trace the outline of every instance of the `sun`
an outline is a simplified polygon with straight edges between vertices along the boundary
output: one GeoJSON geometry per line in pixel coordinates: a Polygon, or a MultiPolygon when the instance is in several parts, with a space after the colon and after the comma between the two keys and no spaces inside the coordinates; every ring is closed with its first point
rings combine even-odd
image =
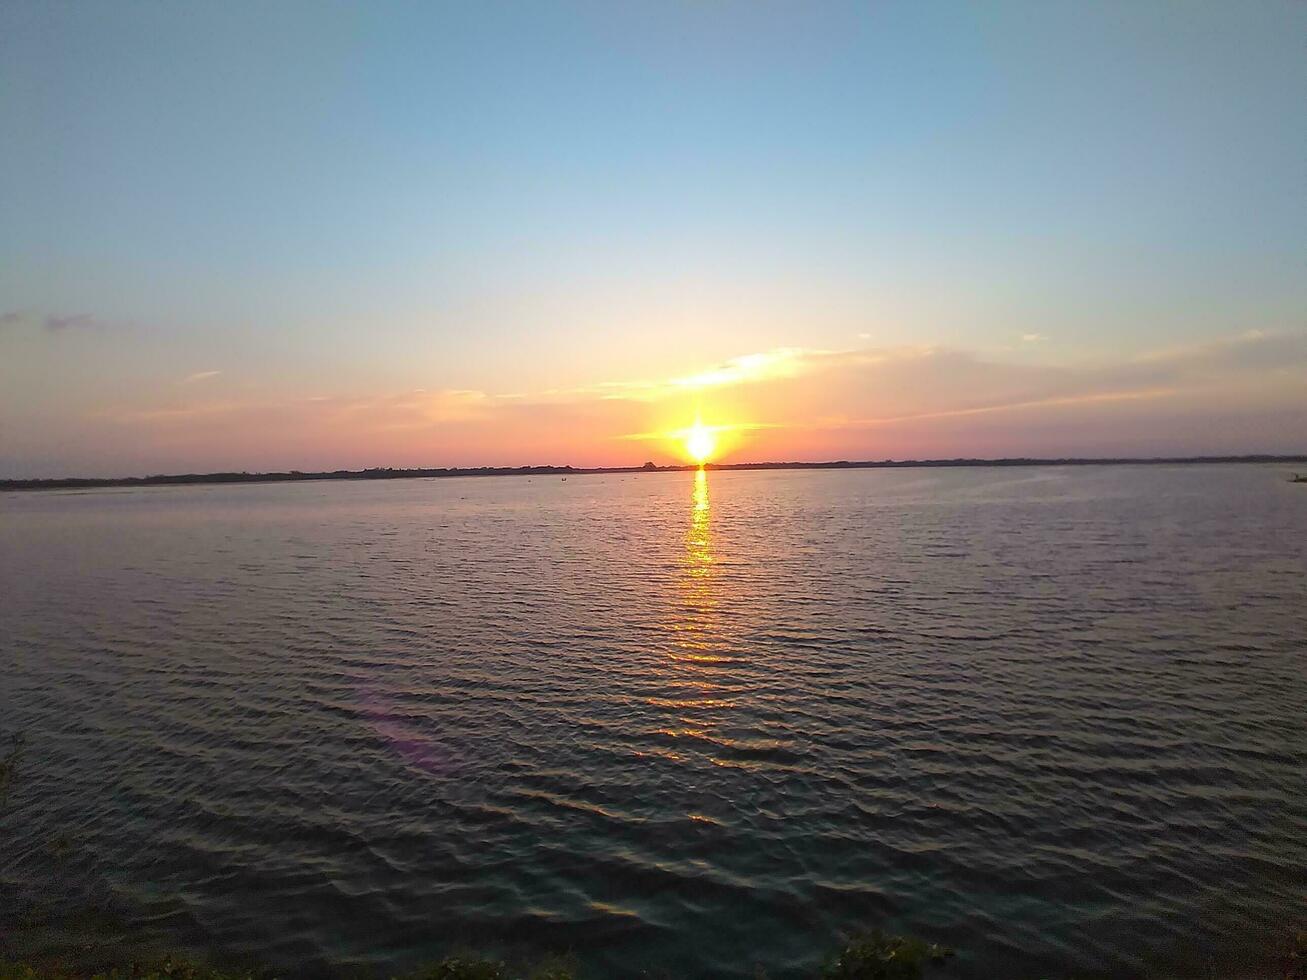
{"type": "Polygon", "coordinates": [[[716,449],[716,437],[712,429],[704,426],[700,420],[696,419],[694,425],[684,432],[684,445],[687,452],[694,461],[701,465],[706,462],[716,449]]]}

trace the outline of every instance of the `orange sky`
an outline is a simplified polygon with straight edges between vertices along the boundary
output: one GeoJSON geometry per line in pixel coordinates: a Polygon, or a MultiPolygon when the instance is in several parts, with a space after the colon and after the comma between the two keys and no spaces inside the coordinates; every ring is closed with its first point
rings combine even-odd
{"type": "MultiPolygon", "coordinates": [[[[714,365],[688,364],[684,375],[604,381],[573,388],[527,392],[410,389],[363,394],[289,394],[210,371],[141,390],[113,404],[89,405],[57,438],[42,447],[8,438],[19,454],[80,459],[77,471],[109,474],[193,470],[533,464],[631,465],[690,461],[683,432],[699,418],[716,436],[715,461],[740,461],[1078,455],[1082,456],[1301,451],[1307,418],[1301,379],[1307,364],[1307,335],[1256,333],[1073,368],[1012,354],[1006,359],[938,348],[815,350],[788,348],[748,354],[714,365]]],[[[30,468],[65,473],[74,464],[52,462],[30,468]]]]}

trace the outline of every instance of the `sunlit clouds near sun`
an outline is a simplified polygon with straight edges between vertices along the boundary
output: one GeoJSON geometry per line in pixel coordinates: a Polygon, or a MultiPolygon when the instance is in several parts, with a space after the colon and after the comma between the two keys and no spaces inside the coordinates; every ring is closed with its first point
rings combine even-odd
{"type": "Polygon", "coordinates": [[[580,388],[504,394],[461,388],[342,394],[297,392],[209,368],[187,385],[170,378],[82,401],[56,439],[39,441],[17,426],[8,433],[11,458],[28,461],[18,471],[126,473],[170,470],[558,464],[593,466],[681,463],[1027,455],[1116,455],[1172,453],[1291,451],[1307,420],[1302,394],[1307,378],[1307,335],[1250,331],[1216,341],[1084,364],[994,355],[936,347],[818,351],[793,348],[734,357],[717,366],[692,364],[666,381],[604,381],[580,388]]]}

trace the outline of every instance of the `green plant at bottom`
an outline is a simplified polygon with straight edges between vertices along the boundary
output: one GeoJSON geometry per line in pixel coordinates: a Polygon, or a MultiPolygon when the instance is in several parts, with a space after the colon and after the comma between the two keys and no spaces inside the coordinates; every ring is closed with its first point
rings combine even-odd
{"type": "MultiPolygon", "coordinates": [[[[504,962],[472,954],[465,954],[449,957],[408,976],[405,980],[513,980],[522,975],[519,971],[511,970],[504,962]]],[[[551,956],[542,961],[525,974],[526,980],[576,980],[576,964],[571,958],[551,956]]]]}
{"type": "Polygon", "coordinates": [[[532,969],[527,980],[577,980],[579,969],[575,957],[570,956],[549,955],[542,960],[532,969]]]}
{"type": "Polygon", "coordinates": [[[164,958],[101,970],[92,971],[47,964],[36,967],[26,963],[0,962],[0,980],[78,980],[83,977],[89,980],[254,980],[252,974],[221,971],[184,958],[169,956],[164,958]]]}
{"type": "Polygon", "coordinates": [[[511,980],[507,967],[503,962],[476,956],[451,956],[410,976],[407,980],[511,980]]]}
{"type": "Polygon", "coordinates": [[[855,938],[845,948],[822,972],[823,980],[920,980],[928,966],[940,964],[953,954],[949,949],[911,937],[885,935],[879,932],[870,932],[855,938]]]}
{"type": "Polygon", "coordinates": [[[1296,932],[1291,942],[1284,967],[1284,977],[1288,980],[1307,980],[1307,928],[1296,932]]]}

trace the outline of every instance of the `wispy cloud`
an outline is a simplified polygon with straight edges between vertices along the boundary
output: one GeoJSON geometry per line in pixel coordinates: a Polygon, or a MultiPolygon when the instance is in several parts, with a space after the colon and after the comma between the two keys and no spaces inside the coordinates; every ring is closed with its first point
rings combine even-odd
{"type": "Polygon", "coordinates": [[[0,328],[29,324],[40,327],[51,333],[80,330],[109,328],[116,325],[87,312],[64,314],[41,314],[37,312],[22,310],[10,310],[0,314],[0,328]]]}
{"type": "MultiPolygon", "coordinates": [[[[1118,362],[1074,367],[989,360],[971,352],[932,347],[841,351],[785,350],[783,371],[752,379],[747,372],[713,371],[694,376],[736,387],[730,410],[748,419],[725,427],[738,432],[800,433],[820,428],[834,433],[908,426],[921,433],[921,424],[1008,414],[1014,442],[1027,425],[1042,425],[1057,417],[1077,418],[1093,426],[1095,414],[1129,404],[1167,406],[1163,409],[1137,409],[1196,415],[1209,397],[1233,397],[1251,408],[1277,401],[1282,407],[1307,412],[1307,397],[1293,392],[1292,379],[1301,379],[1307,392],[1307,334],[1250,333],[1118,362]]],[[[671,435],[675,430],[635,432],[625,438],[654,439],[671,435]]],[[[730,364],[754,364],[748,357],[733,359],[730,364]]]]}
{"type": "Polygon", "coordinates": [[[1045,341],[1048,339],[1045,335],[1038,333],[1025,333],[1020,336],[1023,343],[1036,343],[1045,341]]]}
{"type": "Polygon", "coordinates": [[[207,370],[193,373],[183,378],[180,383],[183,384],[191,384],[213,378],[221,374],[221,370],[207,370]]]}
{"type": "MultiPolygon", "coordinates": [[[[313,416],[329,423],[372,430],[415,428],[472,418],[489,402],[489,397],[480,391],[460,390],[431,391],[416,389],[399,393],[367,397],[315,396],[288,398],[267,397],[241,401],[231,399],[209,400],[149,408],[107,410],[99,416],[123,424],[151,423],[183,424],[193,420],[266,416],[288,417],[313,416]]],[[[217,375],[218,370],[189,376],[183,383],[217,375]]]]}
{"type": "Polygon", "coordinates": [[[715,368],[688,376],[674,379],[669,383],[671,388],[705,388],[746,383],[791,376],[799,371],[804,360],[822,352],[805,350],[800,348],[781,348],[765,352],[745,355],[734,358],[715,368]]]}
{"type": "Polygon", "coordinates": [[[1134,401],[1167,397],[1176,393],[1174,388],[1161,388],[1151,390],[1103,392],[1078,395],[1058,396],[1021,401],[1008,401],[997,404],[874,418],[840,420],[839,425],[843,427],[862,427],[890,425],[903,422],[955,418],[1036,408],[1066,407],[1111,402],[1134,401]]]}
{"type": "MultiPolygon", "coordinates": [[[[108,440],[147,436],[151,446],[232,459],[266,460],[268,465],[452,465],[566,462],[583,465],[677,458],[678,433],[700,412],[730,459],[870,458],[917,456],[1102,453],[1294,450],[1290,418],[1307,420],[1307,334],[1242,334],[1192,346],[1093,364],[1039,363],[940,347],[871,348],[837,351],[790,348],[747,354],[669,377],[497,395],[478,390],[419,388],[363,396],[278,394],[235,396],[203,383],[174,387],[168,404],[149,402],[100,412],[95,421],[117,433],[108,440]],[[1261,417],[1277,419],[1278,442],[1250,445],[1247,434],[1261,417]]],[[[215,374],[204,370],[191,376],[198,381],[215,374]]]]}
{"type": "Polygon", "coordinates": [[[604,399],[649,401],[681,396],[694,392],[791,377],[808,369],[810,362],[832,352],[794,347],[787,347],[737,356],[719,364],[684,375],[658,380],[605,381],[572,389],[546,392],[549,396],[569,399],[595,397],[604,399]]]}
{"type": "Polygon", "coordinates": [[[93,328],[104,328],[112,325],[89,313],[55,314],[42,315],[24,310],[11,310],[0,314],[0,327],[16,326],[27,323],[42,327],[48,332],[55,333],[93,328]]]}
{"type": "Polygon", "coordinates": [[[102,323],[90,314],[84,313],[66,315],[47,315],[43,321],[45,328],[52,331],[61,331],[69,329],[102,326],[102,323]]]}

